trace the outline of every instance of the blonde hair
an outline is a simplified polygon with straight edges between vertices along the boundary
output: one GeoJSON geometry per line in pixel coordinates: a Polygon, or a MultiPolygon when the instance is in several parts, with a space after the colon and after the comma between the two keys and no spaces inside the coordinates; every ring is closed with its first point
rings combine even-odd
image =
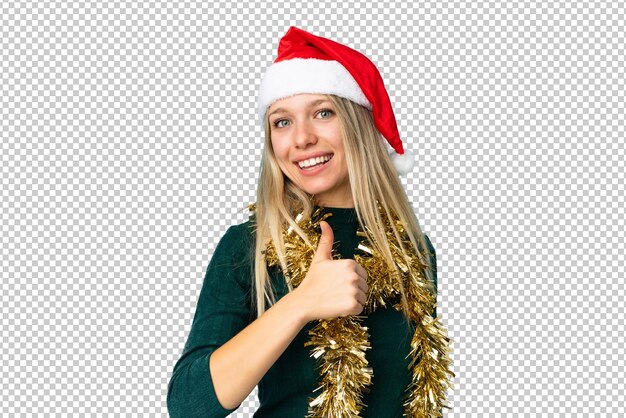
{"type": "MultiPolygon", "coordinates": [[[[409,237],[421,260],[427,267],[423,273],[428,281],[432,283],[431,261],[429,255],[422,250],[428,248],[418,221],[383,142],[383,138],[375,126],[371,111],[347,99],[333,95],[325,95],[332,103],[339,119],[353,200],[359,224],[374,247],[400,275],[399,270],[394,261],[376,202],[380,202],[386,216],[390,218],[392,213],[401,220],[409,237]]],[[[266,113],[264,122],[265,140],[261,161],[253,219],[255,242],[252,252],[253,301],[259,318],[276,300],[263,252],[270,238],[273,242],[282,267],[285,271],[285,248],[282,236],[282,229],[290,225],[301,238],[310,245],[308,238],[295,221],[295,216],[302,211],[305,217],[311,216],[313,209],[312,196],[302,190],[283,174],[276,159],[271,143],[271,133],[269,119],[266,113]]],[[[405,290],[400,282],[401,299],[404,312],[409,313],[405,290]]],[[[406,249],[394,224],[393,228],[394,236],[405,254],[406,249]]],[[[289,291],[293,290],[291,284],[287,282],[289,291]]]]}

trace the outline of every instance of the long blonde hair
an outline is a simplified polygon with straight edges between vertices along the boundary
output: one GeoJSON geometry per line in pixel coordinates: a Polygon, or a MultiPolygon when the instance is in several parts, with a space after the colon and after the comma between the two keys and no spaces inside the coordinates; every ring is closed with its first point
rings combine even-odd
{"type": "MultiPolygon", "coordinates": [[[[333,95],[325,95],[332,103],[340,123],[353,200],[359,223],[376,250],[385,257],[387,263],[400,273],[394,261],[376,202],[380,202],[386,216],[390,219],[393,212],[401,220],[409,237],[421,260],[427,267],[423,273],[428,281],[432,281],[430,257],[423,251],[428,248],[418,221],[383,142],[383,138],[375,126],[371,111],[347,99],[333,95]]],[[[266,113],[264,125],[265,138],[256,197],[254,218],[255,240],[252,271],[253,283],[253,302],[259,318],[276,300],[269,273],[262,253],[271,237],[283,270],[285,270],[285,248],[282,236],[282,229],[290,225],[307,244],[312,245],[305,234],[298,226],[294,218],[301,210],[305,217],[311,216],[313,209],[312,196],[301,189],[283,174],[276,159],[271,143],[271,133],[269,119],[266,113]]],[[[405,290],[400,282],[401,299],[404,312],[409,313],[405,290]]],[[[397,229],[393,226],[394,235],[402,250],[406,252],[397,229]]],[[[289,291],[293,290],[291,284],[287,282],[289,291]]]]}

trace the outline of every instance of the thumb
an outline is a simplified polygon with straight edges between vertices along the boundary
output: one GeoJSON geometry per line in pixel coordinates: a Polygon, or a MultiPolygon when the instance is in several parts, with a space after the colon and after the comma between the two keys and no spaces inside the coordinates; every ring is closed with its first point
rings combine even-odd
{"type": "Polygon", "coordinates": [[[312,261],[313,263],[325,260],[332,260],[332,248],[334,240],[334,234],[332,229],[329,224],[325,221],[320,221],[320,227],[322,230],[321,236],[316,250],[312,261]]]}

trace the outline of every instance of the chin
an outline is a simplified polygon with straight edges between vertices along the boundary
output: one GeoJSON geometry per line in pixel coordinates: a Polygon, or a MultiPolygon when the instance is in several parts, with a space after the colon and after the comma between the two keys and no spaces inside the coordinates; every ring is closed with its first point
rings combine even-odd
{"type": "Polygon", "coordinates": [[[305,185],[304,187],[300,186],[298,186],[300,189],[311,195],[318,195],[323,194],[328,192],[333,189],[329,187],[321,187],[317,186],[305,185]]]}

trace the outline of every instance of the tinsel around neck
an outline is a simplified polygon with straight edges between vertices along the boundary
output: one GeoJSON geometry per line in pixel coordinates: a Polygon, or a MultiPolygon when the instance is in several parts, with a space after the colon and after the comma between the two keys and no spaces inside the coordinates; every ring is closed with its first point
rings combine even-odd
{"type": "MultiPolygon", "coordinates": [[[[365,268],[368,274],[368,293],[363,315],[340,317],[328,320],[321,319],[308,333],[310,337],[305,346],[312,345],[311,355],[319,361],[320,380],[318,388],[314,392],[321,390],[320,394],[309,400],[308,418],[322,418],[359,417],[362,410],[367,407],[362,400],[362,392],[368,392],[374,372],[366,359],[365,351],[371,349],[367,328],[361,324],[364,317],[379,308],[390,304],[402,312],[401,295],[401,283],[408,303],[408,318],[416,328],[411,343],[410,361],[411,384],[406,389],[404,407],[406,417],[442,417],[441,408],[450,408],[445,402],[447,388],[453,388],[451,379],[455,376],[451,369],[452,340],[447,337],[447,331],[440,318],[430,316],[436,306],[436,294],[423,271],[427,266],[418,255],[402,223],[396,218],[388,219],[378,203],[379,214],[385,223],[384,228],[397,270],[387,264],[384,258],[369,241],[364,231],[359,227],[356,233],[363,239],[358,248],[361,254],[355,254],[354,260],[365,268]],[[392,222],[400,234],[405,251],[399,245],[391,227],[392,222]]],[[[294,219],[310,241],[311,247],[290,227],[283,231],[287,268],[282,273],[295,289],[307,274],[321,235],[319,223],[333,215],[319,206],[308,219],[301,213],[294,219]]],[[[270,239],[264,252],[266,266],[280,266],[274,245],[270,239]]],[[[341,258],[334,247],[332,253],[334,259],[341,258]]]]}

